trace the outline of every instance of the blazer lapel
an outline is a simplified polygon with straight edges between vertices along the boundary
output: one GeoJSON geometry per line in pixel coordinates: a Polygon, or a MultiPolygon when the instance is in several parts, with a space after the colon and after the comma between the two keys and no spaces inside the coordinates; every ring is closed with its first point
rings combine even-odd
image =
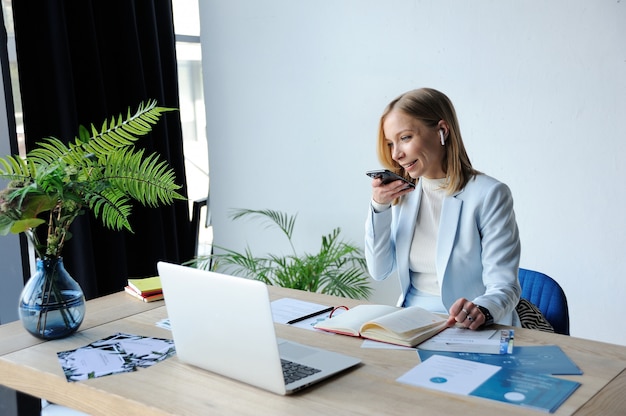
{"type": "Polygon", "coordinates": [[[406,295],[405,291],[408,290],[410,277],[409,270],[409,254],[415,228],[417,212],[420,204],[422,191],[421,184],[419,181],[414,191],[405,196],[406,200],[401,205],[401,211],[398,216],[399,222],[397,226],[396,239],[396,257],[398,274],[403,292],[403,296],[406,295]]]}
{"type": "Polygon", "coordinates": [[[446,271],[447,266],[451,253],[456,235],[463,201],[455,197],[462,191],[450,196],[444,198],[440,221],[437,245],[437,272],[440,288],[443,288],[443,281],[446,271]]]}

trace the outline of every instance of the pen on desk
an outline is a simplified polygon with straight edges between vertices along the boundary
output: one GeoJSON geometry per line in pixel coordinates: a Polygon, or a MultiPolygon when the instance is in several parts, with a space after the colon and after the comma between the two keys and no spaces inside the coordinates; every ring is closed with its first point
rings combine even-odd
{"type": "Polygon", "coordinates": [[[315,312],[309,314],[298,318],[293,319],[287,322],[287,324],[292,324],[297,323],[316,316],[321,315],[328,312],[333,312],[331,311],[335,308],[331,306],[322,310],[315,312]]]}

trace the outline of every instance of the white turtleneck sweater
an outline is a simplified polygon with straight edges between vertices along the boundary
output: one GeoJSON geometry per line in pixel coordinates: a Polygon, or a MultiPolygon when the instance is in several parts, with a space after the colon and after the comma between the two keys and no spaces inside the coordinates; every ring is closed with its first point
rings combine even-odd
{"type": "Polygon", "coordinates": [[[411,272],[411,281],[413,288],[430,295],[441,296],[441,291],[438,283],[436,267],[436,251],[442,204],[446,194],[444,187],[446,183],[446,178],[440,179],[419,178],[422,182],[422,194],[409,256],[409,264],[411,272]]]}

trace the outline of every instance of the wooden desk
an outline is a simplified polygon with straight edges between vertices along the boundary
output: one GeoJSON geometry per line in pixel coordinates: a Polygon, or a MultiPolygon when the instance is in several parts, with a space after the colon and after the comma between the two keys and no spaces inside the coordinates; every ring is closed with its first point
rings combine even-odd
{"type": "MultiPolygon", "coordinates": [[[[118,332],[169,338],[172,333],[154,325],[168,314],[163,302],[141,303],[122,292],[88,302],[87,318],[80,331],[66,339],[42,342],[27,334],[18,322],[0,326],[0,384],[22,392],[95,415],[190,415],[231,414],[244,415],[285,414],[312,415],[379,414],[404,416],[417,413],[432,415],[472,414],[489,415],[526,415],[534,411],[514,406],[478,398],[441,393],[397,383],[396,379],[420,362],[415,350],[360,349],[362,340],[345,336],[325,334],[277,324],[277,334],[282,337],[360,357],[364,363],[348,372],[292,396],[283,397],[183,364],[175,356],[147,369],[68,384],[57,360],[56,352],[80,347],[118,332]]],[[[566,376],[583,384],[557,411],[556,415],[626,415],[626,347],[516,328],[516,345],[558,344],[584,372],[584,376],[566,376]]],[[[330,305],[356,306],[357,301],[275,287],[270,287],[272,299],[290,297],[330,305]]]]}

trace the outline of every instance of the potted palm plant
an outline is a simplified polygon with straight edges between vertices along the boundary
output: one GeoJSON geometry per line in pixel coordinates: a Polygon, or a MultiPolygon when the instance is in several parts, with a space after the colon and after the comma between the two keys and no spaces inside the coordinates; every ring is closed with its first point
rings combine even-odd
{"type": "Polygon", "coordinates": [[[270,254],[260,256],[254,255],[247,247],[243,253],[216,245],[216,253],[198,257],[186,264],[199,268],[227,272],[246,278],[251,278],[265,282],[266,284],[345,297],[366,299],[371,293],[365,259],[361,249],[340,239],[341,228],[335,228],[329,235],[322,236],[320,250],[316,253],[299,253],[295,248],[292,240],[296,216],[273,210],[234,209],[231,215],[231,219],[254,218],[267,222],[269,227],[277,227],[287,239],[291,253],[286,255],[270,254]]]}
{"type": "Polygon", "coordinates": [[[176,199],[185,199],[177,192],[181,186],[176,184],[174,171],[155,154],[144,155],[144,150],[135,148],[135,142],[150,132],[163,114],[174,109],[157,106],[156,100],[141,103],[133,114],[129,108],[127,114],[105,120],[100,128],[80,126],[78,136],[68,145],[55,138],[46,138],[24,158],[14,155],[0,158],[0,178],[9,181],[5,189],[0,192],[0,235],[24,233],[29,237],[37,256],[37,272],[29,279],[22,292],[19,307],[20,318],[26,329],[35,336],[48,339],[69,335],[79,327],[84,316],[84,298],[81,289],[65,270],[62,259],[62,250],[66,241],[71,238],[70,225],[79,216],[90,210],[108,229],[132,231],[129,219],[134,200],[145,206],[155,207],[161,204],[171,204],[176,199]],[[37,227],[46,227],[44,242],[36,231],[37,227]]]}

